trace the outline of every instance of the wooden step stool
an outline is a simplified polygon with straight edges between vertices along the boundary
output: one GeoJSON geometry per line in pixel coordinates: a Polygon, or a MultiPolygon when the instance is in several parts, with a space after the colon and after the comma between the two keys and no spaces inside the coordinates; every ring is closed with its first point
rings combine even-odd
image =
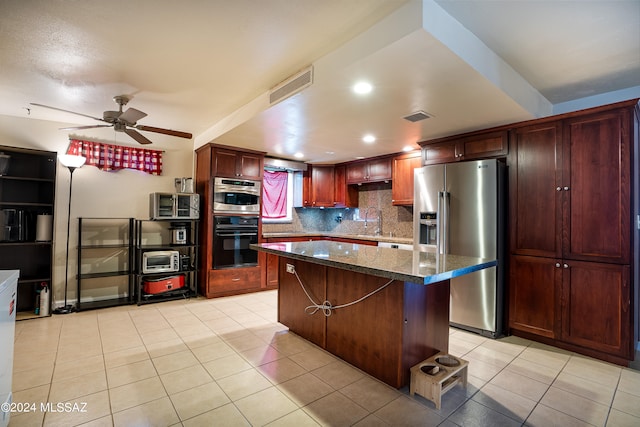
{"type": "Polygon", "coordinates": [[[439,353],[414,366],[410,370],[411,374],[410,385],[410,395],[412,396],[416,393],[431,401],[435,404],[436,409],[440,409],[441,405],[441,397],[460,382],[466,390],[467,384],[468,366],[468,362],[462,359],[443,353],[439,353]]]}

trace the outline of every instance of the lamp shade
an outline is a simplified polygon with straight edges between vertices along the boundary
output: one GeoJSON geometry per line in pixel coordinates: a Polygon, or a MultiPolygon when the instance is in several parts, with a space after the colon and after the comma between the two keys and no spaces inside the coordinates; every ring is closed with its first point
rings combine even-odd
{"type": "Polygon", "coordinates": [[[69,168],[78,168],[84,165],[86,161],[86,158],[82,156],[65,154],[63,155],[59,155],[59,159],[61,163],[65,166],[69,168]]]}

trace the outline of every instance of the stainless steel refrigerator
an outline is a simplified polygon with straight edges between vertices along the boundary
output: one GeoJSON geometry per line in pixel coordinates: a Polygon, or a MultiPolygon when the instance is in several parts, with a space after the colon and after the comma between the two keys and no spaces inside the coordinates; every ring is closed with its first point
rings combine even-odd
{"type": "Polygon", "coordinates": [[[504,300],[504,282],[505,166],[496,160],[483,160],[428,166],[415,169],[414,206],[414,250],[498,259],[498,266],[451,279],[450,320],[451,325],[494,338],[502,334],[504,300]]]}

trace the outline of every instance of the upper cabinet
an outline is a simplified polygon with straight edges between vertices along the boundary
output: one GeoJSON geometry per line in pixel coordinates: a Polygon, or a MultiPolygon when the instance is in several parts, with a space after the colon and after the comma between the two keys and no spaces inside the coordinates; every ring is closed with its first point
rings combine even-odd
{"type": "Polygon", "coordinates": [[[335,207],[337,204],[335,198],[335,189],[334,166],[309,165],[307,170],[304,174],[303,181],[303,206],[308,207],[335,207]]]}
{"type": "Polygon", "coordinates": [[[522,255],[553,257],[562,257],[561,245],[562,207],[558,188],[562,189],[562,129],[560,121],[556,121],[522,127],[512,131],[511,138],[512,149],[515,154],[510,168],[510,200],[512,227],[510,235],[512,252],[522,255]]]}
{"type": "Polygon", "coordinates": [[[464,160],[482,159],[505,156],[508,152],[508,130],[501,130],[499,131],[488,131],[461,137],[460,135],[428,141],[419,142],[423,149],[424,165],[446,163],[464,160]]]}
{"type": "Polygon", "coordinates": [[[511,247],[515,254],[566,258],[578,260],[626,264],[630,262],[630,240],[631,172],[630,161],[631,151],[629,135],[630,123],[629,110],[622,109],[528,126],[512,131],[513,148],[516,154],[511,164],[511,247]]]}
{"type": "Polygon", "coordinates": [[[373,158],[365,160],[352,162],[346,164],[346,180],[347,184],[360,184],[374,182],[389,181],[392,177],[392,158],[388,156],[384,157],[378,158],[373,158]]]}
{"type": "Polygon", "coordinates": [[[334,184],[335,192],[334,196],[336,204],[334,205],[337,207],[358,207],[358,193],[356,187],[347,185],[346,180],[346,165],[337,165],[334,169],[334,184]]]}
{"type": "Polygon", "coordinates": [[[263,162],[264,154],[258,153],[234,150],[217,147],[215,153],[213,167],[215,171],[215,176],[220,177],[251,179],[262,179],[263,175],[263,162]]]}
{"type": "Polygon", "coordinates": [[[393,158],[392,180],[392,205],[413,205],[414,197],[414,169],[421,167],[422,161],[420,151],[410,153],[402,154],[393,158]]]}

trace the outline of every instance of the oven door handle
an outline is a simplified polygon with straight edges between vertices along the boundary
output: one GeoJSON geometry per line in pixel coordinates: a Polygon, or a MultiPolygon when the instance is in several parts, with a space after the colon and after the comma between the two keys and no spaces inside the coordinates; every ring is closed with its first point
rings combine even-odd
{"type": "Polygon", "coordinates": [[[245,236],[257,236],[257,233],[252,233],[250,232],[246,233],[238,232],[224,233],[216,232],[215,234],[218,236],[222,237],[226,237],[245,236]]]}

